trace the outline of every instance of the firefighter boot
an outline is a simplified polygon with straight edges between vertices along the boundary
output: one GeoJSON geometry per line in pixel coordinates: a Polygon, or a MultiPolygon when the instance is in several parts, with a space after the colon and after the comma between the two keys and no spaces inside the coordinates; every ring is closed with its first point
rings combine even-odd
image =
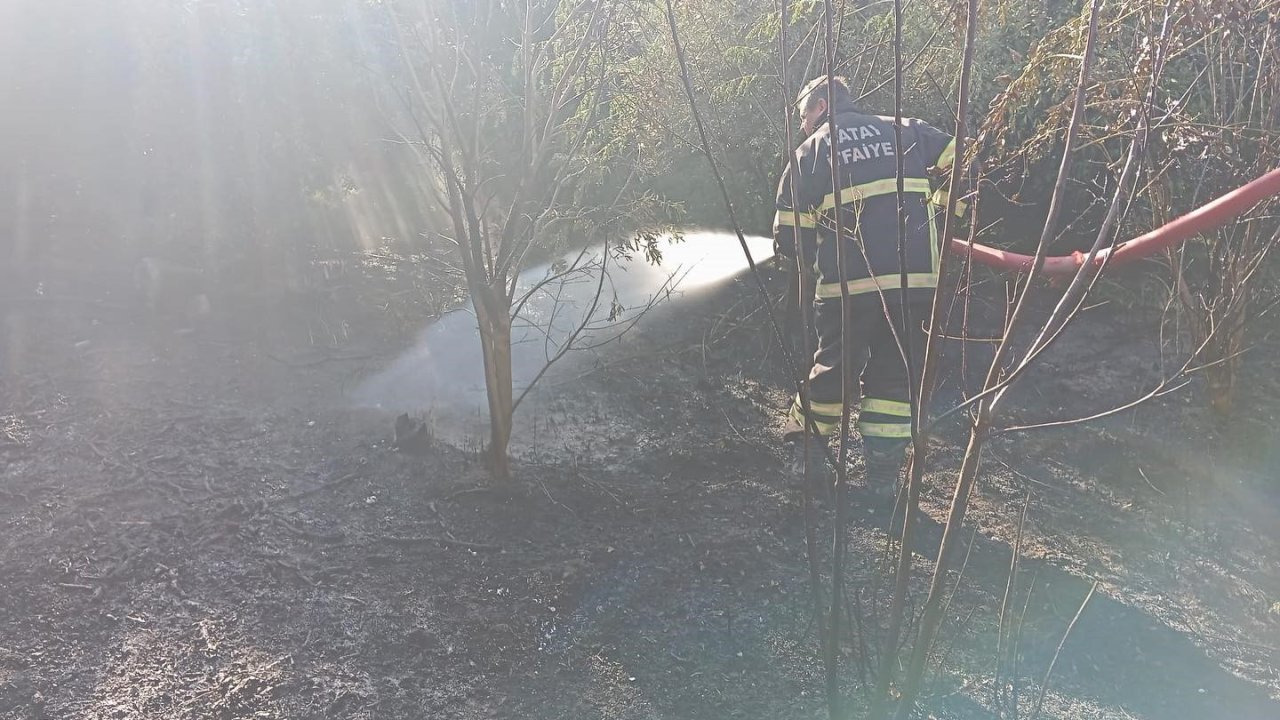
{"type": "Polygon", "coordinates": [[[810,486],[818,490],[818,498],[825,498],[834,480],[834,473],[827,459],[828,443],[826,438],[810,436],[806,447],[803,435],[790,442],[790,452],[789,473],[798,480],[803,479],[807,470],[810,486]]]}
{"type": "Polygon", "coordinates": [[[885,501],[894,501],[900,485],[901,471],[910,440],[893,438],[864,438],[864,448],[867,491],[885,501]]]}

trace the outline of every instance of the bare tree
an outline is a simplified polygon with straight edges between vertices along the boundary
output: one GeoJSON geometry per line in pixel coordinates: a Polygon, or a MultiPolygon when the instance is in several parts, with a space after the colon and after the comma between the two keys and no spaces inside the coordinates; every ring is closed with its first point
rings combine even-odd
{"type": "MultiPolygon", "coordinates": [[[[643,199],[630,200],[632,173],[613,173],[607,159],[617,148],[605,121],[609,115],[615,17],[623,1],[554,0],[457,2],[441,0],[410,1],[389,3],[393,31],[405,74],[402,100],[412,128],[403,140],[418,150],[429,175],[429,200],[447,220],[444,227],[432,230],[454,247],[477,318],[482,349],[490,425],[489,448],[493,477],[500,482],[510,481],[508,449],[517,398],[513,386],[511,340],[520,274],[527,261],[553,246],[557,238],[573,237],[579,242],[613,240],[616,248],[645,245],[652,256],[657,236],[649,232],[623,241],[628,228],[644,227],[643,199]],[[582,190],[587,186],[617,188],[616,194],[595,204],[582,190]]],[[[559,349],[548,360],[564,356],[559,349]]]]}

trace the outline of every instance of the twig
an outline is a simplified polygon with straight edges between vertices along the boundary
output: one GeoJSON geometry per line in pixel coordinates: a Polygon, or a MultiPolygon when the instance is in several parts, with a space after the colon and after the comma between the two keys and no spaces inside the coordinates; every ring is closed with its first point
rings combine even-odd
{"type": "Polygon", "coordinates": [[[1071,633],[1084,611],[1097,588],[1098,582],[1095,580],[1072,620],[1067,627],[1046,671],[1034,708],[1030,716],[1030,720],[1035,720],[1039,715],[1048,689],[1050,677],[1061,652],[1071,633]]]}
{"type": "Polygon", "coordinates": [[[550,493],[544,482],[541,478],[535,477],[535,480],[544,494],[552,503],[561,507],[577,518],[577,513],[571,508],[555,499],[550,493]]]}
{"type": "Polygon", "coordinates": [[[1162,382],[1158,387],[1138,398],[1123,405],[1085,417],[1027,425],[1013,426],[996,430],[992,434],[1000,435],[1031,430],[1061,427],[1089,422],[1118,414],[1134,408],[1154,398],[1173,393],[1187,386],[1192,381],[1188,380],[1171,387],[1167,386],[1169,381],[1162,382]]]}
{"type": "Polygon", "coordinates": [[[867,671],[873,661],[868,644],[866,640],[867,632],[863,617],[862,587],[855,592],[855,606],[850,614],[856,626],[857,649],[860,660],[858,665],[859,671],[859,678],[865,694],[869,694],[873,688],[868,677],[867,671]]]}
{"type": "Polygon", "coordinates": [[[417,536],[384,536],[379,540],[394,545],[410,545],[436,543],[448,547],[455,547],[479,551],[502,551],[503,547],[496,545],[455,540],[442,537],[427,535],[417,536]]]}
{"type": "Polygon", "coordinates": [[[286,519],[278,515],[274,515],[276,524],[289,533],[303,539],[315,542],[339,542],[346,538],[345,533],[341,532],[329,533],[321,533],[315,532],[298,527],[286,519]]]}
{"type": "Polygon", "coordinates": [[[441,501],[446,502],[451,502],[457,499],[468,495],[479,494],[486,494],[498,492],[498,489],[490,487],[478,486],[480,487],[467,488],[456,491],[442,498],[441,501]]]}
{"type": "Polygon", "coordinates": [[[116,458],[99,448],[93,441],[89,441],[85,444],[106,463],[119,469],[137,469],[137,467],[116,458]]]}
{"type": "Polygon", "coordinates": [[[1021,552],[1021,548],[1027,513],[1031,498],[1031,494],[1029,490],[1026,495],[1021,513],[1011,559],[1006,586],[1001,604],[998,621],[995,676],[993,684],[993,706],[998,707],[1000,698],[1003,693],[1001,675],[1004,665],[1006,620],[1010,602],[1015,588],[1021,552]]]}
{"type": "Polygon", "coordinates": [[[985,452],[988,457],[1002,466],[1011,473],[1024,481],[1048,490],[1060,490],[1062,489],[1031,477],[1010,465],[1007,461],[998,456],[992,449],[986,449],[985,452]]]}
{"type": "Polygon", "coordinates": [[[1011,648],[1012,652],[1012,661],[1010,689],[1010,697],[1011,717],[1017,720],[1019,713],[1018,709],[1020,682],[1019,668],[1021,655],[1020,651],[1022,634],[1026,618],[1043,563],[1039,563],[1035,568],[1031,578],[1022,610],[1019,617],[1011,648]]]}
{"type": "Polygon", "coordinates": [[[589,479],[580,471],[575,473],[580,480],[587,486],[598,490],[611,498],[616,505],[623,506],[624,504],[620,498],[603,484],[589,479]]]}
{"type": "Polygon", "coordinates": [[[751,444],[732,423],[725,409],[720,407],[722,414],[725,418],[727,426],[731,429],[736,436],[745,443],[751,444]]]}
{"type": "Polygon", "coordinates": [[[54,584],[62,588],[82,590],[88,591],[96,594],[101,589],[98,587],[76,583],[65,583],[59,582],[54,584]]]}
{"type": "MultiPolygon", "coordinates": [[[[964,559],[957,577],[956,583],[943,608],[943,617],[948,616],[950,607],[958,595],[975,545],[978,528],[974,527],[964,559]]],[[[938,655],[938,669],[944,668],[945,660],[956,643],[962,630],[968,623],[976,606],[956,630],[956,634],[948,648],[938,655]]]]}
{"type": "Polygon", "coordinates": [[[1161,495],[1167,494],[1162,490],[1155,486],[1149,479],[1141,467],[1140,466],[1137,468],[1140,475],[1149,487],[1161,495]]]}
{"type": "MultiPolygon", "coordinates": [[[[950,657],[951,653],[959,643],[960,637],[970,625],[973,617],[979,609],[981,607],[976,605],[970,608],[968,612],[955,628],[953,637],[942,652],[937,654],[937,662],[936,666],[939,675],[942,675],[942,671],[950,657]]],[[[975,678],[969,682],[977,682],[979,678],[975,678]]]]}

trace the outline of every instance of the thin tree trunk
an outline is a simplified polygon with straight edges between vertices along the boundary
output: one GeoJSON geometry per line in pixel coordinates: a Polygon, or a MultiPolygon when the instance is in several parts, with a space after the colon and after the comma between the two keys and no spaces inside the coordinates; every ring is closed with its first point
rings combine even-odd
{"type": "MultiPolygon", "coordinates": [[[[842,389],[835,490],[835,511],[831,568],[831,589],[828,636],[824,651],[829,718],[837,720],[843,716],[843,699],[840,691],[839,676],[841,613],[841,601],[844,595],[847,515],[846,506],[850,427],[850,404],[854,380],[850,376],[851,359],[849,342],[841,342],[842,389]]],[[[841,333],[850,326],[850,291],[843,274],[846,263],[845,235],[843,225],[841,168],[835,152],[837,135],[833,79],[835,64],[833,5],[831,0],[824,0],[824,15],[826,60],[824,66],[827,83],[827,111],[826,124],[831,145],[829,154],[834,202],[834,237],[837,265],[841,270],[841,333]]]]}
{"type": "MultiPolygon", "coordinates": [[[[906,720],[913,709],[922,684],[925,665],[943,619],[941,612],[948,560],[965,517],[971,492],[976,481],[982,451],[995,419],[996,399],[980,402],[971,427],[969,441],[961,466],[929,589],[921,615],[920,626],[904,678],[901,700],[894,716],[897,720],[906,720]]],[[[1065,140],[1062,159],[1049,211],[1026,286],[1006,324],[1005,334],[991,363],[984,387],[991,388],[997,385],[1001,368],[1012,349],[1012,337],[1028,304],[1029,289],[1042,273],[1049,240],[1058,214],[1073,158],[1074,146],[1083,115],[1086,89],[1092,65],[1101,0],[1092,0],[1090,8],[1080,72],[1076,88],[1072,114],[1065,140]]]]}
{"type": "Polygon", "coordinates": [[[489,449],[491,470],[494,480],[500,484],[508,484],[511,480],[508,447],[512,431],[513,395],[510,310],[501,284],[487,286],[472,299],[479,323],[490,423],[490,438],[489,449]]]}
{"type": "MultiPolygon", "coordinates": [[[[814,282],[807,279],[807,269],[812,265],[804,250],[804,243],[796,240],[796,268],[789,287],[787,316],[788,322],[798,322],[802,334],[800,348],[805,360],[811,359],[815,351],[812,345],[814,282]]],[[[795,152],[796,146],[790,121],[792,104],[787,35],[790,24],[790,0],[781,0],[780,14],[779,51],[782,98],[784,147],[783,152],[787,165],[785,172],[789,172],[793,178],[798,176],[795,152]]],[[[820,623],[822,618],[821,579],[817,533],[816,511],[810,475],[812,469],[806,461],[802,479],[806,545],[814,622],[820,623]]],[[[793,225],[800,226],[795,183],[791,182],[791,199],[793,225]]],[[[800,395],[804,417],[811,418],[811,407],[808,393],[803,391],[800,395]]],[[[815,440],[811,433],[805,432],[802,439],[805,459],[811,456],[809,444],[815,440]]],[[[807,382],[807,372],[792,379],[804,389],[807,382]]]]}
{"type": "MultiPolygon", "coordinates": [[[[941,349],[940,337],[945,323],[942,311],[943,295],[941,291],[955,261],[945,251],[940,259],[938,288],[931,305],[919,390],[912,395],[913,438],[913,454],[907,469],[905,506],[899,555],[895,571],[894,593],[890,606],[890,622],[886,648],[897,648],[901,633],[913,562],[912,545],[924,471],[927,463],[930,428],[927,420],[937,379],[936,375],[941,349]]],[[[965,161],[967,146],[969,92],[975,48],[979,0],[969,0],[966,9],[966,31],[957,104],[954,158],[948,184],[949,198],[944,209],[943,238],[951,237],[955,220],[955,209],[961,194],[962,182],[967,175],[965,161]]],[[[873,717],[883,717],[888,701],[888,693],[899,659],[896,650],[882,656],[876,691],[873,697],[873,717]]],[[[896,55],[895,69],[896,97],[900,96],[902,68],[900,55],[896,55]]],[[[900,5],[895,4],[895,33],[901,33],[900,5]]],[[[909,342],[909,329],[905,322],[901,331],[903,342],[909,342]]],[[[972,212],[977,212],[975,197],[972,212]]],[[[902,171],[900,166],[898,173],[901,184],[902,171]]],[[[901,45],[899,37],[894,44],[901,45]]]]}

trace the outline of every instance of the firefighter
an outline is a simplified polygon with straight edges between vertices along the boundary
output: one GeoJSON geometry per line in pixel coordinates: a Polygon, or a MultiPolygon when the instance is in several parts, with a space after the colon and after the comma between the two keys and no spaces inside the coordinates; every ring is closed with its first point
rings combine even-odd
{"type": "Polygon", "coordinates": [[[921,358],[925,337],[921,330],[928,318],[938,279],[942,220],[947,198],[942,184],[954,160],[955,138],[919,120],[903,118],[906,289],[902,288],[898,242],[897,157],[893,120],[856,109],[844,78],[820,76],[807,84],[799,94],[797,108],[805,140],[796,151],[796,165],[785,169],[778,187],[774,227],[775,251],[795,268],[797,254],[817,278],[802,279],[800,287],[814,287],[813,305],[817,344],[808,383],[810,411],[806,419],[799,396],[793,400],[783,438],[792,445],[793,469],[802,473],[806,462],[824,476],[826,439],[840,430],[843,376],[861,383],[857,428],[863,440],[867,485],[871,491],[885,496],[895,492],[911,434],[912,413],[904,351],[921,358]],[[840,207],[836,207],[830,154],[835,153],[840,183],[840,207]],[[850,294],[847,324],[842,328],[841,283],[850,294]],[[844,268],[837,262],[836,222],[842,225],[844,268]],[[901,337],[903,309],[909,310],[911,325],[901,337]],[[817,430],[805,457],[803,434],[817,430]],[[836,139],[832,143],[827,115],[834,115],[836,139]],[[843,367],[846,349],[850,366],[843,367]]]}

